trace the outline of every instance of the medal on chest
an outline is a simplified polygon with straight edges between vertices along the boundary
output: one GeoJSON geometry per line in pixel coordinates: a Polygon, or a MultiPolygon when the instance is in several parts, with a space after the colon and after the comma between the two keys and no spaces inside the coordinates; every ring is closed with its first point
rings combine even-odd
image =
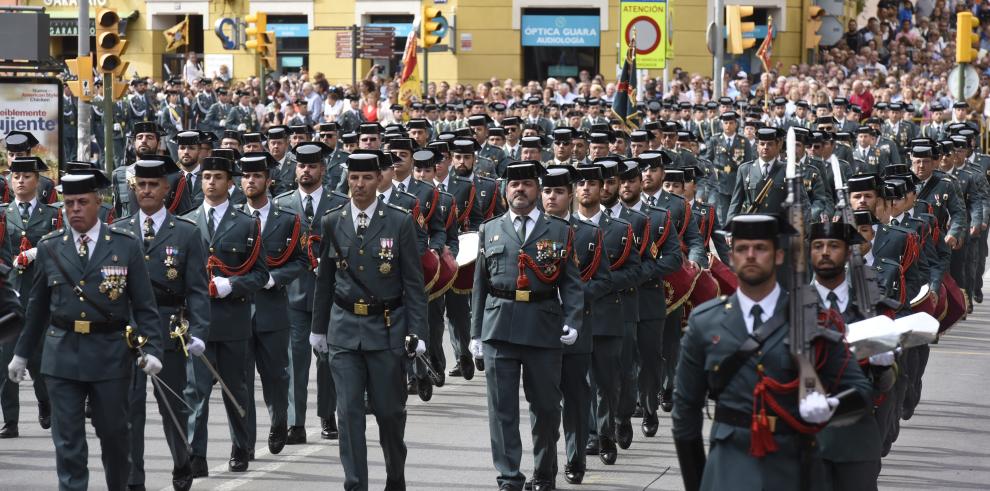
{"type": "Polygon", "coordinates": [[[102,281],[99,286],[99,291],[104,294],[112,301],[116,301],[122,295],[127,284],[126,275],[127,277],[127,267],[119,266],[105,266],[101,268],[102,281]]]}
{"type": "Polygon", "coordinates": [[[171,246],[165,246],[165,256],[163,263],[166,268],[166,278],[169,280],[174,280],[178,278],[178,272],[177,268],[178,264],[177,256],[178,252],[178,248],[171,246]]]}
{"type": "Polygon", "coordinates": [[[394,258],[394,254],[393,250],[394,240],[393,238],[384,238],[380,238],[380,245],[379,258],[383,261],[379,266],[379,272],[384,275],[390,273],[392,268],[391,262],[394,258]]]}

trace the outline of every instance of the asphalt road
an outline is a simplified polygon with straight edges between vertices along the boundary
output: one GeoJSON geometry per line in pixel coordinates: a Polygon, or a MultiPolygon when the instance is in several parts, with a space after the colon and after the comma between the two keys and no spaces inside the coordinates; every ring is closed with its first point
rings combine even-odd
{"type": "MultiPolygon", "coordinates": [[[[899,439],[884,463],[879,485],[883,489],[986,489],[990,478],[990,400],[985,396],[990,370],[990,301],[986,302],[934,346],[925,376],[923,398],[914,417],[903,425],[899,439]]],[[[408,488],[417,490],[464,489],[494,489],[496,474],[491,463],[483,372],[472,381],[451,380],[426,404],[413,395],[409,399],[406,438],[408,453],[406,468],[408,488]]],[[[210,477],[196,481],[193,489],[242,490],[282,490],[339,489],[344,479],[336,442],[320,440],[318,419],[311,417],[307,445],[287,446],[280,455],[270,455],[265,444],[269,420],[257,386],[259,447],[248,472],[237,474],[226,471],[230,445],[219,389],[214,391],[212,400],[209,455],[210,477]]],[[[644,438],[637,429],[631,449],[620,452],[616,466],[605,467],[596,457],[588,459],[588,472],[582,486],[569,486],[560,475],[557,484],[561,489],[610,490],[682,489],[667,418],[661,417],[661,427],[656,438],[644,438]]],[[[36,415],[30,384],[21,385],[22,412],[19,439],[0,440],[0,489],[52,489],[57,486],[53,445],[49,433],[33,422],[36,415]]],[[[149,406],[146,449],[147,489],[170,490],[171,463],[156,408],[149,406]]],[[[384,466],[373,416],[368,418],[368,429],[371,490],[384,488],[384,466]]],[[[99,443],[89,426],[90,482],[92,489],[105,489],[99,455],[99,443]]],[[[529,445],[527,409],[521,410],[523,443],[529,445]]],[[[523,470],[528,476],[533,466],[530,446],[523,453],[523,470]]],[[[315,415],[315,397],[310,398],[309,414],[315,415]]],[[[315,370],[310,382],[311,393],[315,394],[315,370]]],[[[563,444],[558,454],[563,468],[563,444]]]]}

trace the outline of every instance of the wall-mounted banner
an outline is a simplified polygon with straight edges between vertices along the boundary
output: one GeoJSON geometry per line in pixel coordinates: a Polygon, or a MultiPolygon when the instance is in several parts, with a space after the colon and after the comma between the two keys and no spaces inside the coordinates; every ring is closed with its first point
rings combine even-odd
{"type": "Polygon", "coordinates": [[[564,15],[522,15],[521,32],[522,46],[563,47],[600,47],[600,16],[564,15]]]}
{"type": "Polygon", "coordinates": [[[60,130],[62,93],[61,84],[57,79],[39,78],[0,78],[0,135],[4,135],[13,130],[31,132],[40,142],[33,150],[32,154],[39,157],[52,169],[59,169],[60,143],[60,130]]]}

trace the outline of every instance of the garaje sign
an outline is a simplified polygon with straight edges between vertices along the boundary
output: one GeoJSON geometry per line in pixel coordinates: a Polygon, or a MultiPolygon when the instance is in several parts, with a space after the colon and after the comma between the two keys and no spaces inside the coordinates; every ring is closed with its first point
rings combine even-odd
{"type": "Polygon", "coordinates": [[[521,31],[522,46],[565,47],[598,47],[600,43],[600,18],[596,16],[549,15],[522,15],[521,31]]]}
{"type": "Polygon", "coordinates": [[[668,41],[666,37],[672,33],[667,32],[667,4],[665,0],[637,0],[633,1],[622,1],[620,5],[621,49],[620,53],[625,53],[634,30],[636,37],[636,68],[641,69],[661,69],[665,66],[668,41]]]}

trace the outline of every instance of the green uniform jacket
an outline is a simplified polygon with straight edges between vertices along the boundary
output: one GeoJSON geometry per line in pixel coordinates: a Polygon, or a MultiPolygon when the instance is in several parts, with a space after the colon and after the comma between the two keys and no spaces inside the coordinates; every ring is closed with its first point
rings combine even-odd
{"type": "Polygon", "coordinates": [[[560,337],[564,324],[581,332],[583,318],[584,294],[577,267],[568,248],[573,245],[570,224],[565,220],[541,212],[524,243],[520,243],[512,223],[511,214],[506,214],[483,223],[479,231],[480,252],[476,264],[472,300],[472,337],[484,341],[499,341],[534,347],[561,349],[560,337]],[[542,282],[529,268],[524,272],[529,281],[529,289],[535,296],[557,291],[551,300],[523,302],[488,295],[492,288],[509,291],[517,291],[518,262],[519,254],[524,251],[542,268],[554,266],[560,271],[556,281],[550,284],[542,282]]]}
{"type": "MultiPolygon", "coordinates": [[[[620,218],[612,218],[602,213],[599,219],[599,228],[603,235],[602,240],[601,263],[605,265],[610,278],[608,290],[594,291],[596,278],[585,284],[585,328],[582,337],[590,334],[596,336],[615,336],[620,337],[624,335],[623,323],[615,321],[624,317],[623,310],[639,311],[635,295],[631,306],[624,304],[621,292],[638,286],[641,272],[641,259],[637,249],[631,223],[620,218]]],[[[585,262],[578,263],[584,267],[585,262]]]]}
{"type": "Polygon", "coordinates": [[[265,251],[258,238],[258,220],[234,208],[234,204],[228,203],[228,207],[224,215],[220,219],[212,239],[209,234],[206,215],[203,205],[183,216],[196,224],[204,247],[209,255],[215,256],[230,268],[237,268],[246,263],[258,248],[257,258],[243,275],[231,276],[226,275],[218,268],[213,268],[212,272],[216,276],[228,277],[232,290],[226,298],[211,298],[211,318],[209,339],[203,341],[235,341],[248,339],[251,335],[251,311],[250,307],[254,300],[255,293],[267,283],[269,274],[265,261],[265,251]]]}
{"type": "Polygon", "coordinates": [[[736,181],[736,174],[738,169],[743,163],[755,159],[755,153],[753,147],[740,135],[732,136],[731,144],[727,143],[725,134],[719,134],[708,139],[705,157],[714,163],[715,171],[714,179],[717,181],[716,192],[726,195],[731,195],[736,181]]]}
{"type": "MultiPolygon", "coordinates": [[[[305,271],[309,271],[309,262],[299,240],[302,235],[303,224],[299,222],[299,230],[295,230],[297,220],[297,216],[272,204],[262,231],[262,243],[267,256],[265,259],[269,274],[274,280],[274,285],[270,288],[261,288],[255,294],[254,302],[255,318],[255,331],[260,332],[286,330],[290,327],[287,316],[288,308],[288,300],[287,287],[294,282],[305,271]],[[275,266],[275,262],[282,263],[275,266]]],[[[248,205],[242,205],[237,208],[249,215],[248,205]]]]}
{"type": "MultiPolygon", "coordinates": [[[[206,254],[195,223],[167,212],[165,218],[149,247],[144,250],[144,257],[155,296],[162,329],[162,340],[166,350],[176,349],[175,341],[169,341],[169,331],[174,328],[170,318],[178,313],[180,306],[185,306],[184,317],[189,323],[189,334],[202,340],[208,339],[210,323],[210,301],[208,293],[208,281],[205,268],[206,254]]],[[[119,219],[117,226],[128,229],[137,237],[142,238],[140,214],[119,219]]]]}
{"type": "Polygon", "coordinates": [[[416,334],[421,340],[428,340],[427,305],[422,266],[415,244],[415,227],[411,215],[401,208],[378,202],[362,241],[356,236],[354,219],[351,215],[350,205],[346,204],[328,212],[322,219],[322,228],[325,238],[321,248],[320,261],[316,282],[315,298],[319,299],[313,310],[312,333],[326,334],[328,344],[350,350],[373,351],[402,349],[406,334],[416,334]],[[346,304],[392,301],[401,299],[402,304],[389,313],[390,326],[382,314],[362,316],[340,307],[337,302],[346,304]],[[376,298],[369,298],[351,276],[361,280],[376,298]],[[338,240],[339,254],[330,241],[330,234],[338,240]]]}
{"type": "MultiPolygon", "coordinates": [[[[593,303],[606,297],[613,297],[617,302],[618,298],[614,292],[607,259],[601,255],[605,254],[603,246],[601,228],[588,221],[578,219],[575,215],[571,215],[569,220],[574,232],[574,249],[575,259],[578,265],[584,296],[583,324],[585,328],[581,331],[575,343],[569,346],[564,346],[564,354],[590,354],[593,350],[593,331],[592,327],[595,323],[595,313],[593,309],[593,303]],[[598,263],[594,264],[596,253],[599,258],[598,263]]],[[[598,316],[598,322],[608,322],[607,318],[598,316]]]]}
{"type": "MultiPolygon", "coordinates": [[[[4,249],[9,248],[10,257],[5,258],[7,266],[13,266],[12,262],[21,251],[22,239],[26,237],[27,241],[24,245],[29,249],[38,245],[44,236],[53,231],[61,224],[58,216],[59,208],[51,205],[44,204],[39,201],[35,205],[27,224],[23,223],[16,201],[0,207],[4,214],[6,233],[4,249]]],[[[23,269],[13,268],[9,275],[12,286],[18,293],[22,300],[26,304],[38,273],[36,259],[23,269]]]]}
{"type": "Polygon", "coordinates": [[[916,200],[925,201],[933,206],[933,213],[938,220],[942,233],[954,236],[958,239],[964,238],[969,224],[959,187],[951,177],[940,171],[936,170],[929,178],[927,182],[919,185],[919,189],[916,200]]]}
{"type": "MultiPolygon", "coordinates": [[[[737,295],[718,297],[702,304],[693,311],[682,339],[675,384],[672,432],[675,440],[690,441],[701,439],[703,411],[708,393],[708,372],[736,350],[748,337],[737,295]]],[[[779,450],[759,459],[749,455],[751,431],[747,429],[715,421],[710,432],[710,447],[701,487],[707,490],[780,490],[799,489],[800,462],[797,437],[792,434],[773,434],[779,450]]],[[[757,364],[761,364],[767,376],[782,382],[794,380],[796,374],[788,347],[788,323],[784,323],[767,338],[762,348],[745,363],[722,391],[717,404],[733,410],[749,413],[753,411],[753,391],[757,381],[757,364]]],[[[872,387],[853,359],[847,362],[845,349],[833,346],[818,373],[828,393],[836,393],[849,388],[855,389],[865,405],[872,395],[872,387]]],[[[776,400],[788,412],[800,420],[796,394],[776,395],[776,400]]],[[[774,315],[787,315],[788,293],[781,291],[774,315]]],[[[787,424],[778,420],[777,425],[787,424]]]]}
{"type": "Polygon", "coordinates": [[[55,230],[40,241],[36,260],[38,271],[28,302],[25,328],[15,348],[15,354],[28,359],[44,336],[41,366],[41,374],[72,380],[89,382],[131,377],[136,358],[123,340],[123,332],[83,334],[51,326],[48,320],[71,323],[78,320],[97,322],[130,322],[139,335],[146,336],[148,340],[143,349],[146,353],[162,359],[162,330],[140,240],[126,229],[101,224],[98,242],[91,244],[91,256],[84,266],[75,246],[72,233],[64,229],[55,230]],[[124,293],[112,300],[109,294],[100,292],[100,285],[107,281],[103,274],[110,267],[126,269],[124,293]],[[108,319],[90,303],[97,304],[113,317],[108,319]],[[90,300],[85,302],[73,288],[80,288],[90,300]],[[58,258],[68,277],[61,272],[54,262],[58,258]]]}

